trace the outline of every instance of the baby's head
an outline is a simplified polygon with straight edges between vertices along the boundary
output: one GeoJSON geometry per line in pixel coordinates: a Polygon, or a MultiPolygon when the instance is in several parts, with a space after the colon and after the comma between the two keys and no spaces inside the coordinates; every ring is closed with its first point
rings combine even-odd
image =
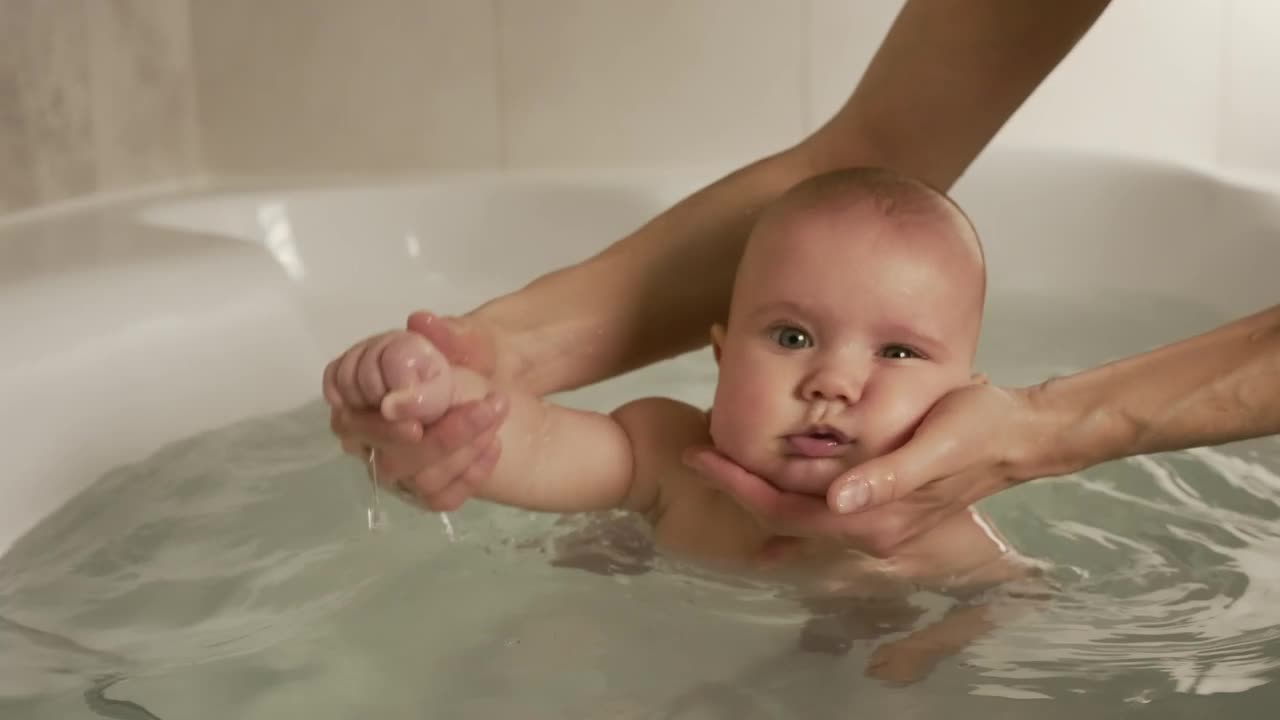
{"type": "Polygon", "coordinates": [[[713,345],[720,370],[711,420],[711,433],[716,447],[737,463],[784,490],[822,495],[841,472],[865,460],[892,451],[906,442],[930,407],[947,392],[974,381],[972,372],[985,298],[985,266],[977,234],[966,216],[949,198],[926,184],[880,169],[849,169],[821,175],[797,185],[766,209],[752,231],[737,273],[727,325],[712,328],[713,345]]]}

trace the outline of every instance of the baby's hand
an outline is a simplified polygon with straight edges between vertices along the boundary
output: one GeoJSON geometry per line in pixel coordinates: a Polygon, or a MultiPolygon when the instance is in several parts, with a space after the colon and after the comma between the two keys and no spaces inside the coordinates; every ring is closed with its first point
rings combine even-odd
{"type": "Polygon", "coordinates": [[[396,331],[373,336],[356,344],[328,365],[324,375],[324,395],[333,407],[361,410],[377,410],[390,422],[415,420],[426,425],[438,420],[450,407],[454,392],[454,383],[448,362],[435,346],[419,334],[406,331],[396,331]]]}

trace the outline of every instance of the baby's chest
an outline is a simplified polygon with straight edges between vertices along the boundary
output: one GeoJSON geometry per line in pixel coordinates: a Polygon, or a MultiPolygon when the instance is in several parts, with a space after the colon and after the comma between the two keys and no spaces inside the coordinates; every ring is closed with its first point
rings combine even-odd
{"type": "Polygon", "coordinates": [[[761,550],[769,541],[771,534],[767,532],[743,509],[717,491],[702,487],[681,486],[669,491],[653,530],[654,541],[661,552],[687,560],[738,569],[754,565],[761,550]]]}
{"type": "Polygon", "coordinates": [[[766,530],[747,511],[718,490],[696,488],[673,500],[658,519],[653,530],[654,541],[660,552],[689,561],[778,581],[819,596],[830,595],[869,598],[899,597],[910,591],[910,584],[895,575],[883,562],[852,550],[827,543],[780,536],[766,530]]]}

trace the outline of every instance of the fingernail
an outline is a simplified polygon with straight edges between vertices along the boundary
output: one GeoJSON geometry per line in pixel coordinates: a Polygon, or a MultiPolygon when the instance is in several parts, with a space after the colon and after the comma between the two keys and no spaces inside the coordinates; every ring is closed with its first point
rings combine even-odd
{"type": "Polygon", "coordinates": [[[869,484],[861,480],[855,480],[845,484],[837,493],[835,501],[837,511],[841,513],[849,513],[864,506],[869,501],[869,484]]]}

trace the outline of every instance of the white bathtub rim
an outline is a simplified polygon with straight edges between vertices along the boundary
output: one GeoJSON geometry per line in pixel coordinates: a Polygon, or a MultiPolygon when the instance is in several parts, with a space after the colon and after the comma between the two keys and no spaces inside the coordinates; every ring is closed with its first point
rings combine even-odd
{"type": "MultiPolygon", "coordinates": [[[[253,194],[319,190],[339,190],[357,187],[383,189],[406,188],[445,181],[453,183],[507,183],[515,185],[549,182],[575,184],[599,182],[652,186],[653,182],[687,184],[690,191],[713,182],[738,167],[734,165],[713,166],[707,164],[692,166],[592,168],[447,168],[394,171],[359,171],[255,173],[222,172],[185,177],[118,190],[106,191],[0,214],[0,231],[88,214],[131,215],[154,204],[173,202],[209,193],[253,194]]],[[[1016,156],[1039,156],[1123,164],[1151,169],[1195,174],[1234,188],[1247,188],[1280,196],[1280,169],[1247,168],[1133,152],[1013,142],[995,142],[976,159],[975,166],[1016,156]]]]}

